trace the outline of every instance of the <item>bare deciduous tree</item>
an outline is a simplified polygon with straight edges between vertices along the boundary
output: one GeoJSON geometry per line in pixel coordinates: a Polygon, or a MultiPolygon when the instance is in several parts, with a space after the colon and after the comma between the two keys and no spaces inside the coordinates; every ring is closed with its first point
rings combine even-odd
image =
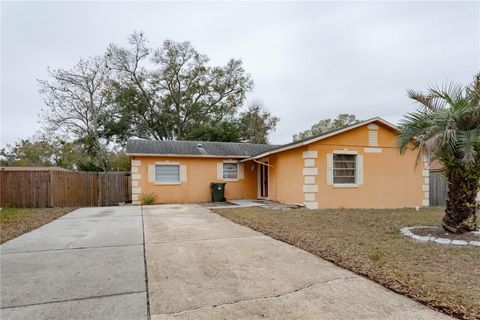
{"type": "Polygon", "coordinates": [[[49,71],[51,80],[39,80],[40,90],[47,108],[42,110],[41,117],[44,122],[46,131],[52,134],[64,135],[83,142],[94,157],[97,166],[103,171],[107,171],[107,158],[106,141],[102,139],[102,119],[106,110],[106,98],[108,94],[108,80],[110,71],[106,66],[104,57],[97,56],[86,60],[82,60],[70,70],[58,69],[49,71]]]}

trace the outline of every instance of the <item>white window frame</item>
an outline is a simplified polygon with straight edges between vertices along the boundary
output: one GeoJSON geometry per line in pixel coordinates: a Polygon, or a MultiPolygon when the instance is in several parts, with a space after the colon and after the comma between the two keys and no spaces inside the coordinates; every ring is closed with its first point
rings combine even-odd
{"type": "Polygon", "coordinates": [[[222,180],[227,181],[238,181],[239,179],[239,165],[238,161],[232,161],[225,160],[222,164],[222,180]],[[235,164],[237,169],[237,177],[235,178],[225,178],[224,173],[225,173],[224,169],[224,165],[226,164],[235,164]]]}
{"type": "Polygon", "coordinates": [[[334,188],[355,188],[359,187],[359,176],[358,178],[359,173],[359,169],[358,165],[359,163],[359,159],[358,161],[359,156],[357,151],[338,150],[334,150],[332,155],[351,155],[355,155],[355,183],[334,183],[335,179],[334,172],[335,170],[334,165],[335,159],[334,161],[334,156],[332,158],[332,169],[331,167],[332,183],[334,188]]]}
{"type": "Polygon", "coordinates": [[[174,162],[156,162],[155,165],[155,184],[158,185],[177,185],[181,184],[181,177],[182,173],[181,172],[181,168],[180,163],[174,162]],[[169,181],[161,182],[156,180],[157,174],[156,175],[157,166],[177,166],[179,171],[178,181],[169,181]]]}

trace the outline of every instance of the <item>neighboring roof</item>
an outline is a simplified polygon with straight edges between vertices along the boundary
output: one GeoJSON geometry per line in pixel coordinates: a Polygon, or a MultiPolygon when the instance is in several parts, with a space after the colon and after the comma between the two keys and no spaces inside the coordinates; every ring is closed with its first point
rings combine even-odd
{"type": "Polygon", "coordinates": [[[328,138],[332,136],[337,135],[350,130],[375,122],[378,122],[393,130],[397,130],[396,126],[379,117],[375,117],[355,124],[338,129],[327,132],[311,137],[298,141],[296,141],[283,145],[277,147],[272,149],[265,152],[261,152],[250,157],[254,159],[260,158],[276,153],[299,147],[328,138]]]}
{"type": "Polygon", "coordinates": [[[131,139],[127,140],[126,153],[131,156],[138,155],[144,155],[151,156],[155,155],[170,156],[182,156],[207,157],[248,158],[255,154],[261,153],[279,147],[276,145],[258,144],[222,142],[188,141],[166,141],[152,140],[131,139]]]}
{"type": "Polygon", "coordinates": [[[430,163],[429,162],[428,169],[431,171],[443,171],[444,169],[443,165],[436,160],[435,160],[430,163]]]}
{"type": "Polygon", "coordinates": [[[1,168],[0,166],[0,170],[5,171],[72,171],[67,169],[59,167],[44,167],[24,166],[2,166],[1,168]]]}

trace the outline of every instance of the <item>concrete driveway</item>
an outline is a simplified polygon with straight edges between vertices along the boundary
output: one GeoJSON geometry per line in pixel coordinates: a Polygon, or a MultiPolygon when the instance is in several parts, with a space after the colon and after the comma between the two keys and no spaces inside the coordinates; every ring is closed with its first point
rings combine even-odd
{"type": "Polygon", "coordinates": [[[309,253],[236,224],[196,205],[166,205],[143,207],[150,310],[152,320],[181,319],[400,319],[445,319],[449,318],[403,296],[396,294],[373,282],[338,267],[309,253]]]}
{"type": "Polygon", "coordinates": [[[15,319],[147,319],[147,309],[142,220],[141,207],[104,207],[100,208],[85,208],[74,211],[42,227],[8,242],[1,246],[1,305],[0,316],[2,320],[15,319]]]}
{"type": "Polygon", "coordinates": [[[449,319],[443,315],[297,248],[275,240],[229,221],[198,205],[164,205],[142,207],[129,207],[111,207],[79,209],[36,230],[1,245],[1,319],[148,319],[147,288],[151,320],[170,319],[423,319],[449,319]]]}

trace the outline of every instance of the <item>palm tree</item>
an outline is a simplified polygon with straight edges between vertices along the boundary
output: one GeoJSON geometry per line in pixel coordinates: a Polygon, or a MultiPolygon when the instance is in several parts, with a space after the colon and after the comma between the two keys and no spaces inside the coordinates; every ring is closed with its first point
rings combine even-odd
{"type": "Polygon", "coordinates": [[[422,153],[429,156],[431,160],[436,160],[443,165],[449,188],[445,212],[442,225],[445,230],[455,233],[463,233],[476,229],[476,216],[477,208],[476,197],[480,187],[480,73],[478,73],[471,84],[467,86],[452,84],[441,88],[433,87],[425,93],[409,90],[407,95],[420,104],[417,110],[404,116],[400,123],[398,130],[398,143],[402,154],[408,149],[420,150],[418,161],[422,153]]]}

